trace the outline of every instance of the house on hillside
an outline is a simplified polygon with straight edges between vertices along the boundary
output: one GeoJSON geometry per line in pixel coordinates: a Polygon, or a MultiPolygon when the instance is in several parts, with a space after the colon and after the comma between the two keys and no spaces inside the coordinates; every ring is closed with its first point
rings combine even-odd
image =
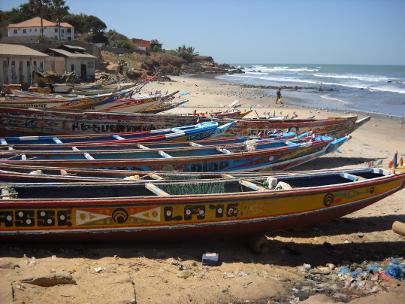
{"type": "Polygon", "coordinates": [[[76,78],[82,81],[90,81],[94,80],[95,76],[95,69],[96,57],[87,53],[86,49],[78,46],[66,45],[62,45],[58,48],[49,48],[46,52],[51,58],[55,58],[56,63],[56,58],[60,57],[64,58],[64,70],[67,72],[75,72],[76,78]]]}
{"type": "MultiPolygon", "coordinates": [[[[43,36],[49,38],[59,40],[74,40],[74,27],[68,23],[64,22],[56,23],[42,18],[43,32],[43,36]]],[[[34,18],[18,23],[8,25],[8,37],[26,37],[41,36],[41,17],[34,17],[34,18]]]]}
{"type": "Polygon", "coordinates": [[[49,57],[48,55],[22,45],[12,44],[0,44],[0,85],[7,84],[17,84],[32,83],[32,71],[36,70],[39,71],[44,71],[45,60],[49,57]]]}
{"type": "Polygon", "coordinates": [[[136,46],[139,50],[147,51],[145,50],[150,47],[151,41],[136,38],[132,38],[132,41],[136,46]]]}

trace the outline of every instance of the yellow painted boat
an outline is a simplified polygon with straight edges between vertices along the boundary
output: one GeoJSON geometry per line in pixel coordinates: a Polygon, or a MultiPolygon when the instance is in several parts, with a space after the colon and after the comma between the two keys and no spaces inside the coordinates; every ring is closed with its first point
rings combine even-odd
{"type": "Polygon", "coordinates": [[[0,239],[76,239],[136,238],[145,239],[158,238],[166,240],[177,237],[197,238],[211,235],[218,236],[227,234],[238,236],[299,227],[334,219],[372,204],[402,189],[405,184],[405,174],[392,174],[382,169],[366,168],[338,172],[334,171],[277,175],[270,177],[261,176],[238,178],[228,174],[229,179],[223,180],[153,181],[142,183],[111,183],[47,184],[10,184],[1,186],[0,221],[0,239]]]}

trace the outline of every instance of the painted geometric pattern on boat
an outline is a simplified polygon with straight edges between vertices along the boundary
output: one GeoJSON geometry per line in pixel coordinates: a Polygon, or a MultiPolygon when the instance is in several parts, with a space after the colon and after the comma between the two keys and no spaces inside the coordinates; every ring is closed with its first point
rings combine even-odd
{"type": "Polygon", "coordinates": [[[265,196],[251,197],[243,199],[242,195],[230,202],[223,201],[214,197],[208,202],[189,203],[185,198],[181,203],[171,204],[164,201],[160,204],[155,203],[150,206],[136,206],[134,202],[121,202],[116,199],[114,203],[103,206],[96,203],[89,207],[66,207],[60,202],[58,207],[5,207],[0,209],[0,233],[9,231],[36,230],[58,230],[108,228],[129,228],[133,227],[142,228],[157,226],[176,226],[180,224],[190,224],[213,223],[261,218],[268,218],[321,210],[331,207],[336,207],[355,202],[359,202],[385,194],[402,187],[402,179],[397,179],[385,183],[368,186],[360,186],[355,189],[331,192],[326,191],[309,194],[302,193],[294,195],[282,196],[265,196]]]}

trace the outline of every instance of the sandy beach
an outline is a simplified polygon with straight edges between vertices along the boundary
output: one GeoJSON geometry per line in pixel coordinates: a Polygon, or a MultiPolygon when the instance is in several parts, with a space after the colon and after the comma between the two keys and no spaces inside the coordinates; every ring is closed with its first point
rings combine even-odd
{"type": "MultiPolygon", "coordinates": [[[[359,286],[351,282],[345,291],[333,285],[339,279],[333,276],[338,268],[345,265],[355,267],[365,262],[383,263],[391,258],[405,256],[405,239],[391,231],[391,225],[396,220],[405,222],[405,189],[371,206],[332,222],[325,223],[302,231],[291,231],[278,235],[268,234],[268,252],[259,255],[251,252],[245,245],[243,240],[194,241],[153,243],[122,242],[84,243],[0,244],[0,303],[42,303],[99,303],[119,304],[130,303],[297,303],[301,300],[305,303],[332,303],[339,302],[364,303],[405,303],[405,284],[398,280],[392,279],[370,286],[359,286]],[[201,255],[206,252],[217,252],[223,264],[213,267],[201,266],[201,255]],[[41,284],[31,284],[37,278],[42,278],[41,284]],[[53,284],[60,279],[62,284],[53,284]]],[[[221,109],[238,99],[243,110],[254,109],[248,118],[266,113],[288,115],[298,114],[299,118],[314,116],[318,118],[354,114],[291,106],[288,99],[284,99],[285,105],[274,105],[275,90],[270,97],[265,89],[239,86],[214,79],[172,76],[173,82],[152,83],[143,88],[145,93],[156,90],[169,91],[179,90],[189,92],[187,105],[170,111],[174,113],[208,112],[221,109]]],[[[339,152],[328,155],[297,168],[297,170],[325,169],[367,165],[369,161],[382,159],[386,167],[396,150],[401,155],[405,155],[405,125],[398,119],[374,115],[370,121],[352,134],[352,139],[340,148],[339,152]]]]}

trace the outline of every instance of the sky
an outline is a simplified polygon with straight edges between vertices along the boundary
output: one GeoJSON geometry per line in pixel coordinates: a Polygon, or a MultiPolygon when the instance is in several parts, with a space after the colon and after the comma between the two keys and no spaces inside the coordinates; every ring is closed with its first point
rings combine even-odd
{"type": "MultiPolygon", "coordinates": [[[[158,39],[166,49],[174,49],[181,45],[193,46],[200,54],[213,56],[216,61],[226,63],[253,63],[366,64],[405,65],[405,0],[220,0],[66,0],[71,12],[96,15],[106,23],[109,29],[114,29],[131,38],[158,39]]],[[[15,0],[0,0],[0,9],[7,10],[27,1],[15,0]]]]}

